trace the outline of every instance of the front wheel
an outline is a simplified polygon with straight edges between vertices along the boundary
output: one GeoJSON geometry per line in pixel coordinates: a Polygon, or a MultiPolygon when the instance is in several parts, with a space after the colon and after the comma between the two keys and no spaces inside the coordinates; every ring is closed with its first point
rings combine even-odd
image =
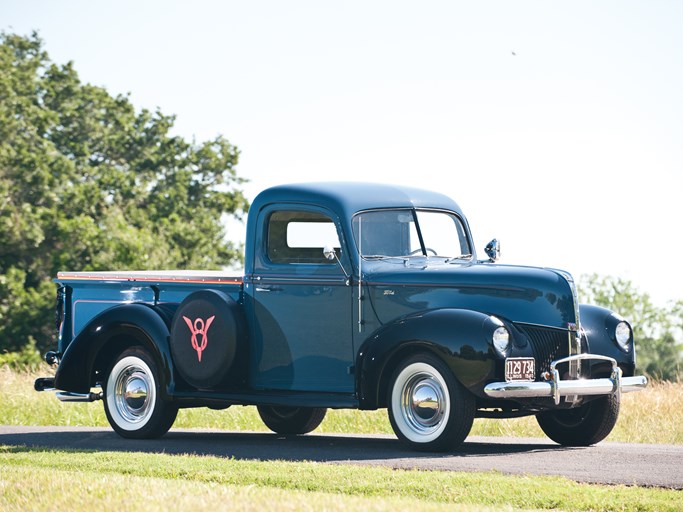
{"type": "Polygon", "coordinates": [[[283,406],[260,406],[256,407],[262,420],[269,429],[279,434],[286,435],[299,435],[308,433],[312,431],[320,425],[326,415],[327,409],[323,408],[291,407],[283,406]]]}
{"type": "Polygon", "coordinates": [[[122,352],[109,372],[104,385],[104,401],[105,413],[112,428],[124,438],[141,439],[148,439],[162,436],[169,430],[176,418],[178,407],[170,402],[161,399],[159,373],[155,362],[148,352],[140,347],[133,347],[122,352]]]}
{"type": "Polygon", "coordinates": [[[423,451],[444,451],[454,449],[464,441],[471,429],[476,410],[476,404],[474,396],[460,384],[445,363],[431,354],[418,354],[408,358],[397,367],[393,375],[388,393],[389,417],[393,430],[400,439],[412,448],[423,451]]]}
{"type": "Polygon", "coordinates": [[[615,425],[618,418],[620,402],[620,393],[609,395],[595,399],[577,408],[564,410],[551,411],[540,413],[536,416],[538,424],[548,437],[559,444],[567,446],[587,446],[598,443],[607,437],[615,425]]]}

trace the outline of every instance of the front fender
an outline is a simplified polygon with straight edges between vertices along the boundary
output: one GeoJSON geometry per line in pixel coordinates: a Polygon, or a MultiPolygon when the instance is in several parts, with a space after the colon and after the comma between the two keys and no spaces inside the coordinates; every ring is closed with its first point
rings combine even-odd
{"type": "MultiPolygon", "coordinates": [[[[633,376],[635,371],[635,348],[632,334],[629,351],[625,351],[619,347],[614,337],[615,329],[618,323],[624,320],[617,314],[607,309],[592,305],[580,304],[580,316],[581,326],[586,336],[589,352],[610,357],[616,360],[623,372],[624,376],[633,376]]],[[[611,374],[611,366],[607,363],[594,360],[591,364],[591,377],[598,377],[611,374]]]]}
{"type": "Polygon", "coordinates": [[[357,360],[357,386],[361,408],[372,409],[386,405],[386,395],[392,373],[400,361],[417,351],[430,351],[445,362],[462,385],[478,396],[482,396],[484,384],[494,378],[495,358],[491,341],[492,334],[499,325],[493,321],[489,315],[475,311],[459,309],[438,309],[406,316],[379,329],[361,345],[357,360]]]}
{"type": "Polygon", "coordinates": [[[55,388],[76,393],[87,393],[97,382],[105,377],[105,373],[122,350],[133,345],[141,345],[148,349],[159,365],[163,380],[162,391],[166,397],[173,384],[172,362],[169,345],[169,328],[162,316],[166,316],[163,311],[156,311],[154,307],[146,304],[135,303],[115,306],[96,316],[76,337],[69,345],[62,358],[55,376],[55,388]]]}

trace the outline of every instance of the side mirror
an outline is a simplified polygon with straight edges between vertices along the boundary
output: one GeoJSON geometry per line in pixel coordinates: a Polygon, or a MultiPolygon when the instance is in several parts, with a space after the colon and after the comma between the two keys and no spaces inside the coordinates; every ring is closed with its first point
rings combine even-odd
{"type": "Polygon", "coordinates": [[[485,248],[485,252],[488,257],[490,262],[496,262],[500,257],[500,243],[497,239],[493,239],[487,244],[485,248]]]}
{"type": "Polygon", "coordinates": [[[331,261],[336,259],[336,253],[334,249],[331,245],[326,245],[323,249],[323,254],[326,259],[331,261]]]}
{"type": "Polygon", "coordinates": [[[339,266],[344,274],[346,278],[346,283],[348,286],[350,277],[344,268],[341,262],[337,256],[336,252],[333,246],[329,244],[326,244],[323,249],[323,255],[327,260],[332,261],[336,260],[339,266]]]}

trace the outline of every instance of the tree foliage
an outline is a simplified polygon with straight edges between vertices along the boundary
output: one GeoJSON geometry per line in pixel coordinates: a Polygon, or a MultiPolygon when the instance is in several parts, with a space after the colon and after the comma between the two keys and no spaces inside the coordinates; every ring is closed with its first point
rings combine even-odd
{"type": "Polygon", "coordinates": [[[625,318],[632,326],[636,343],[637,365],[640,370],[656,379],[680,380],[681,375],[683,346],[680,342],[683,334],[683,301],[672,303],[666,308],[655,307],[647,293],[640,292],[629,280],[614,277],[593,274],[582,277],[580,284],[580,297],[582,301],[611,309],[625,318]]]}
{"type": "Polygon", "coordinates": [[[17,350],[33,341],[41,350],[52,344],[55,288],[51,280],[58,270],[195,269],[221,268],[241,258],[241,249],[228,242],[221,218],[225,215],[241,216],[249,206],[239,186],[243,181],[235,172],[239,151],[223,137],[199,144],[171,134],[175,117],[143,109],[137,113],[127,96],[111,96],[105,89],[81,82],[71,62],[61,66],[50,61],[39,37],[2,33],[0,37],[0,350],[17,350]]]}

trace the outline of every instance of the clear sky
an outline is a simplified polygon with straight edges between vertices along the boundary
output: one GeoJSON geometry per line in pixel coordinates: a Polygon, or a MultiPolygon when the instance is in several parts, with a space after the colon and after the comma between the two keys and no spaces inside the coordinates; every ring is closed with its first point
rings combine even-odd
{"type": "MultiPolygon", "coordinates": [[[[242,150],[238,173],[251,180],[245,189],[250,198],[266,186],[293,181],[346,180],[397,183],[442,191],[455,199],[468,216],[480,256],[487,241],[496,236],[502,242],[502,262],[559,267],[578,275],[595,272],[628,278],[662,305],[666,300],[683,298],[682,256],[683,192],[683,1],[483,1],[479,2],[331,1],[94,1],[4,0],[0,4],[0,29],[26,34],[38,30],[53,61],[63,63],[72,60],[83,81],[106,87],[111,94],[129,93],[134,105],[177,115],[176,133],[200,141],[222,134],[242,150]]],[[[230,226],[232,239],[243,240],[243,226],[230,226]]]]}

